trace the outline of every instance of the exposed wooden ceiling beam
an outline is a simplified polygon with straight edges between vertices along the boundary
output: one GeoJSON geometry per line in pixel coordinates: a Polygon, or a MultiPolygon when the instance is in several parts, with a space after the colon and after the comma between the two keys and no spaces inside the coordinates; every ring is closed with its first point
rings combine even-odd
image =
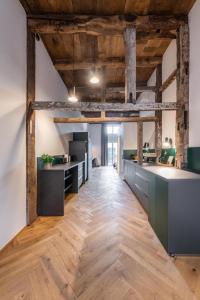
{"type": "Polygon", "coordinates": [[[71,33],[88,32],[91,34],[102,34],[113,35],[122,34],[124,29],[129,26],[136,26],[137,31],[148,32],[155,30],[163,30],[168,31],[176,29],[182,24],[188,23],[187,16],[183,15],[179,16],[169,15],[171,16],[163,16],[153,15],[145,16],[123,15],[104,16],[100,15],[85,15],[63,14],[45,14],[41,15],[28,15],[28,24],[33,32],[41,34],[66,33],[71,33]]]}
{"type": "Polygon", "coordinates": [[[176,39],[176,31],[174,30],[173,32],[168,30],[159,30],[159,32],[155,31],[147,32],[148,31],[142,32],[137,32],[137,37],[136,35],[137,42],[153,39],[155,40],[155,39],[159,40],[161,39],[163,40],[168,39],[166,40],[172,39],[176,39]]]}
{"type": "MultiPolygon", "coordinates": [[[[120,93],[124,94],[125,92],[125,85],[123,84],[119,84],[121,85],[112,86],[106,85],[105,90],[106,88],[106,93],[110,93],[108,94],[115,93],[120,93]]],[[[101,86],[90,86],[86,85],[88,86],[76,86],[76,90],[82,92],[82,93],[90,91],[98,92],[97,93],[101,91],[101,86]]],[[[156,87],[155,86],[137,85],[136,90],[137,94],[138,93],[149,91],[155,92],[156,87]]],[[[69,90],[74,88],[72,86],[68,88],[69,90]]]]}
{"type": "Polygon", "coordinates": [[[160,89],[160,92],[162,92],[166,90],[169,86],[176,78],[177,70],[174,70],[170,75],[165,81],[162,85],[160,89]]]}
{"type": "MultiPolygon", "coordinates": [[[[108,82],[106,83],[106,87],[107,89],[111,89],[114,88],[123,90],[125,87],[125,83],[120,81],[121,82],[108,82]]],[[[92,85],[88,83],[85,85],[76,85],[76,89],[81,89],[79,90],[84,89],[82,90],[87,89],[87,90],[89,89],[94,90],[99,89],[102,87],[99,85],[100,86],[96,85],[92,85]]],[[[137,81],[137,83],[136,83],[138,88],[142,87],[146,87],[147,85],[147,81],[137,81]]],[[[74,86],[72,85],[70,86],[67,87],[69,88],[73,88],[74,86]]]]}
{"type": "Polygon", "coordinates": [[[98,123],[107,123],[132,122],[156,122],[158,118],[154,117],[95,117],[86,118],[82,117],[80,118],[54,118],[54,123],[91,123],[89,124],[98,123]]]}
{"type": "MultiPolygon", "coordinates": [[[[84,62],[77,62],[73,63],[72,60],[60,59],[56,59],[54,64],[55,68],[59,71],[69,71],[75,69],[75,70],[90,69],[93,65],[94,67],[94,61],[91,59],[84,60],[84,62]]],[[[125,62],[124,58],[120,58],[114,57],[116,58],[110,58],[103,60],[99,60],[95,62],[96,69],[97,68],[107,67],[112,68],[125,68],[125,62]]],[[[158,56],[160,57],[138,57],[137,60],[137,67],[143,67],[147,68],[150,67],[150,68],[154,67],[162,62],[162,57],[158,56]]]]}
{"type": "MultiPolygon", "coordinates": [[[[139,93],[149,91],[155,92],[156,88],[155,86],[137,86],[136,88],[136,92],[139,93]]],[[[106,92],[109,93],[125,93],[125,87],[106,87],[106,92]]]]}
{"type": "Polygon", "coordinates": [[[121,112],[141,111],[172,110],[176,110],[179,108],[176,102],[153,103],[141,103],[133,105],[132,103],[107,103],[87,102],[83,102],[71,103],[67,101],[54,102],[46,101],[34,101],[31,105],[31,109],[34,110],[54,110],[75,111],[96,112],[100,111],[121,112]]]}

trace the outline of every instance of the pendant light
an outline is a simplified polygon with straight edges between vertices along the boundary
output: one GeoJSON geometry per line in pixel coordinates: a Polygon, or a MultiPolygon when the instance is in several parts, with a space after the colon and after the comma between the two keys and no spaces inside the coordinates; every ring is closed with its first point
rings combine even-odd
{"type": "Polygon", "coordinates": [[[76,96],[75,90],[75,86],[74,86],[72,94],[71,92],[68,98],[68,102],[69,101],[73,103],[78,102],[78,98],[76,96]]]}
{"type": "Polygon", "coordinates": [[[73,87],[74,85],[72,93],[71,92],[68,98],[68,102],[69,101],[73,103],[78,102],[78,99],[76,95],[75,84],[75,66],[74,68],[75,60],[75,48],[74,50],[75,46],[74,39],[74,33],[73,36],[73,87]]]}
{"type": "Polygon", "coordinates": [[[95,43],[95,39],[94,37],[93,52],[93,57],[94,67],[92,73],[92,75],[89,81],[90,81],[91,84],[97,84],[101,81],[100,80],[97,73],[95,63],[95,49],[96,51],[95,43]]]}

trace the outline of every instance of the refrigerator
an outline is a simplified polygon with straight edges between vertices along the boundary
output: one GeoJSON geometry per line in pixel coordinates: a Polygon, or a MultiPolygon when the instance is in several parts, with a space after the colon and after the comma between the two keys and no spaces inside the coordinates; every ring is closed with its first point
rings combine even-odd
{"type": "Polygon", "coordinates": [[[85,179],[88,180],[89,178],[92,166],[92,157],[91,144],[89,140],[88,133],[89,132],[76,132],[78,133],[73,133],[73,141],[70,141],[69,144],[69,154],[71,157],[72,161],[85,161],[85,179]]]}

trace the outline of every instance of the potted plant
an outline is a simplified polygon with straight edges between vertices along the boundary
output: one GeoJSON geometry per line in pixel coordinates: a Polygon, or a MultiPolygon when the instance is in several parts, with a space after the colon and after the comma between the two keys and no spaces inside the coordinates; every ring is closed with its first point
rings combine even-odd
{"type": "Polygon", "coordinates": [[[54,157],[47,154],[43,154],[41,157],[42,160],[44,165],[44,169],[50,169],[52,166],[53,160],[54,162],[54,157]]]}

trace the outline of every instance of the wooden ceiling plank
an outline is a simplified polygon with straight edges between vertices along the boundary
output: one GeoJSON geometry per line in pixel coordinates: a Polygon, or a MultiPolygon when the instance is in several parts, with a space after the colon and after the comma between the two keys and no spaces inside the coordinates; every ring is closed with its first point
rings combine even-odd
{"type": "Polygon", "coordinates": [[[195,1],[195,0],[137,0],[117,0],[113,1],[107,0],[75,0],[77,1],[69,0],[31,0],[27,0],[31,8],[32,12],[52,13],[56,12],[65,13],[71,13],[75,14],[79,13],[86,14],[100,14],[104,15],[109,14],[134,14],[138,15],[157,14],[164,14],[162,15],[171,14],[187,14],[190,10],[195,1]],[[36,6],[39,9],[35,9],[36,6]]]}
{"type": "Polygon", "coordinates": [[[137,42],[144,41],[152,40],[156,41],[155,40],[176,39],[176,34],[175,32],[167,31],[164,30],[160,32],[137,32],[137,42]]]}
{"type": "MultiPolygon", "coordinates": [[[[85,59],[84,62],[77,62],[73,63],[71,60],[59,59],[55,59],[55,63],[54,65],[57,70],[64,71],[69,71],[74,69],[77,70],[89,69],[94,65],[94,61],[91,57],[90,59],[85,59]]],[[[102,60],[97,60],[95,63],[96,68],[100,68],[108,66],[110,68],[123,68],[125,67],[125,63],[124,58],[112,57],[114,58],[109,58],[102,60]]],[[[162,61],[162,57],[158,56],[160,57],[138,57],[137,60],[137,67],[144,67],[148,68],[148,67],[152,68],[152,66],[156,66],[156,65],[161,63],[162,61]]]]}

